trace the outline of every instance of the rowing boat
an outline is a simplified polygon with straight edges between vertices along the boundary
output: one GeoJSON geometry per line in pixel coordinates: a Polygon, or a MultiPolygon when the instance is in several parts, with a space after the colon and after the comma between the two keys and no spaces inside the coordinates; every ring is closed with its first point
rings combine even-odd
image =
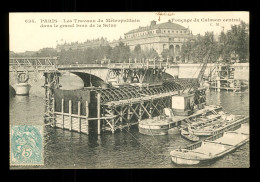
{"type": "Polygon", "coordinates": [[[182,136],[187,139],[194,142],[199,141],[199,137],[196,136],[189,132],[184,129],[180,129],[181,131],[181,136],[182,136]]]}

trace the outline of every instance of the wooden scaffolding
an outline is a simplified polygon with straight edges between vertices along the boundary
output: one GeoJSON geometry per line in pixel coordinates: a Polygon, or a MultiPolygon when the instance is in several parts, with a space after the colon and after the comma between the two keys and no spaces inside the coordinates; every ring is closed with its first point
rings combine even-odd
{"type": "Polygon", "coordinates": [[[171,107],[172,103],[172,96],[180,94],[180,90],[184,90],[185,87],[189,87],[194,84],[194,79],[176,79],[164,81],[162,85],[144,86],[123,85],[119,87],[106,88],[106,89],[99,88],[76,90],[77,91],[63,90],[59,89],[59,74],[56,72],[49,72],[45,74],[45,83],[44,87],[46,91],[46,110],[45,119],[49,122],[51,126],[87,134],[91,134],[90,130],[95,130],[95,133],[99,134],[103,131],[111,131],[113,134],[116,130],[138,124],[139,121],[146,118],[151,118],[159,115],[163,113],[163,109],[171,107]],[[91,123],[95,125],[95,127],[91,127],[91,123]]]}

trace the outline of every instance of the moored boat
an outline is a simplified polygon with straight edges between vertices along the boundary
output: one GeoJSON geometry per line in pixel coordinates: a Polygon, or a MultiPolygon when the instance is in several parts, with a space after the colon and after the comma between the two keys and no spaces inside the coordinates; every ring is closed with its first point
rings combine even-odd
{"type": "Polygon", "coordinates": [[[194,142],[199,141],[199,137],[196,136],[182,128],[181,130],[180,128],[181,132],[181,136],[182,136],[187,139],[194,142]]]}
{"type": "Polygon", "coordinates": [[[171,154],[172,161],[177,164],[190,165],[199,164],[199,163],[208,161],[216,159],[236,149],[242,145],[249,141],[249,135],[247,131],[249,131],[249,127],[245,125],[240,127],[242,128],[242,129],[235,131],[230,131],[222,133],[209,137],[203,141],[197,142],[186,147],[182,149],[178,149],[171,151],[170,156],[171,154]]]}
{"type": "Polygon", "coordinates": [[[214,121],[201,123],[199,122],[192,124],[188,126],[188,131],[192,133],[197,136],[209,136],[224,132],[232,129],[238,126],[247,121],[249,117],[247,117],[239,115],[225,115],[220,118],[219,118],[214,121]]]}
{"type": "Polygon", "coordinates": [[[157,117],[151,118],[140,121],[138,125],[139,129],[139,132],[146,135],[166,135],[168,134],[169,126],[169,119],[163,116],[159,116],[157,117]]]}

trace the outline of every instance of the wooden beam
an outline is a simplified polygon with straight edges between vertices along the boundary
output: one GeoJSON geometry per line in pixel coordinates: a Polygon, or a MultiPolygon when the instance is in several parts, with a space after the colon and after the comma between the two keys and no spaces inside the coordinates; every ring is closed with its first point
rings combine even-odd
{"type": "Polygon", "coordinates": [[[81,112],[81,103],[82,102],[78,101],[78,117],[79,115],[78,120],[79,127],[78,128],[78,132],[81,132],[81,116],[80,118],[81,112]]]}
{"type": "Polygon", "coordinates": [[[61,106],[62,122],[62,127],[64,130],[64,99],[62,99],[61,106]]]}
{"type": "Polygon", "coordinates": [[[97,112],[98,124],[97,122],[98,126],[98,135],[100,135],[101,128],[100,123],[101,125],[100,116],[100,111],[101,107],[100,102],[101,100],[100,99],[101,97],[99,92],[97,95],[97,112]]]}
{"type": "Polygon", "coordinates": [[[52,106],[52,117],[53,123],[53,127],[56,127],[56,123],[55,114],[55,100],[53,97],[52,106]]]}
{"type": "Polygon", "coordinates": [[[86,111],[86,117],[85,115],[86,119],[87,133],[88,135],[89,133],[89,123],[88,119],[89,115],[89,105],[87,100],[86,103],[86,109],[85,107],[86,111]]]}
{"type": "Polygon", "coordinates": [[[70,127],[69,129],[71,132],[72,128],[72,102],[73,101],[69,100],[69,117],[70,127]]]}

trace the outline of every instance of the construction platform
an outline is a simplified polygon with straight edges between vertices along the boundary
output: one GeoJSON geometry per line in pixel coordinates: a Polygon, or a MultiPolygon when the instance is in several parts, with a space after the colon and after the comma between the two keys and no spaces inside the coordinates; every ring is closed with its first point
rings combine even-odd
{"type": "MultiPolygon", "coordinates": [[[[46,92],[46,112],[45,117],[52,126],[82,133],[89,134],[91,130],[99,134],[103,131],[112,131],[113,134],[117,129],[121,129],[135,125],[140,121],[146,118],[151,118],[162,114],[164,108],[169,108],[172,104],[172,96],[187,92],[186,88],[188,88],[194,85],[194,79],[174,79],[162,82],[162,84],[141,86],[128,84],[104,89],[95,87],[93,88],[86,88],[78,90],[65,90],[59,89],[58,80],[58,73],[45,74],[46,80],[45,86],[46,92]],[[52,79],[56,79],[55,83],[52,79]],[[54,82],[56,87],[52,85],[54,82]]],[[[201,92],[196,93],[201,95],[201,92]]]]}

